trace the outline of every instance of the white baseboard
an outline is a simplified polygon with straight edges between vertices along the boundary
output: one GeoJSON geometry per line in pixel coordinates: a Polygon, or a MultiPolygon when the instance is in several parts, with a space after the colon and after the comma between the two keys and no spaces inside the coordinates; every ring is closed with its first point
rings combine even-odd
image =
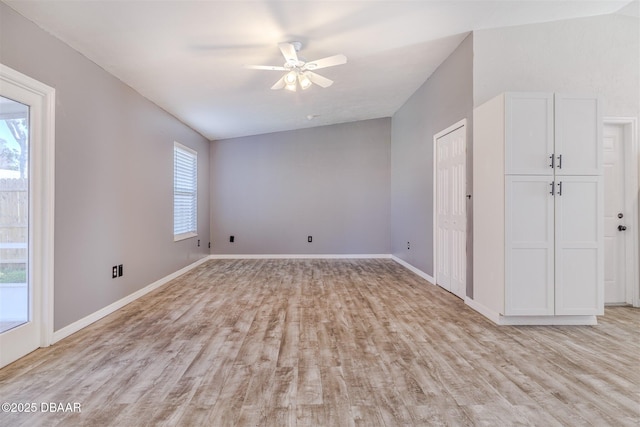
{"type": "Polygon", "coordinates": [[[433,285],[435,285],[435,279],[431,276],[403,260],[393,255],[392,254],[391,259],[393,260],[414,273],[431,283],[433,285]]]}
{"type": "Polygon", "coordinates": [[[594,315],[574,315],[552,316],[504,316],[467,297],[464,302],[473,309],[498,325],[522,326],[527,325],[538,325],[542,326],[547,325],[597,325],[597,317],[594,315]]]}
{"type": "Polygon", "coordinates": [[[597,325],[597,319],[595,315],[586,315],[582,316],[572,315],[567,315],[565,316],[500,316],[500,325],[510,325],[514,326],[523,325],[567,325],[597,325]]]}
{"type": "Polygon", "coordinates": [[[101,309],[65,327],[54,332],[52,338],[52,344],[53,344],[63,339],[123,307],[141,297],[180,276],[210,259],[211,257],[207,256],[177,271],[162,278],[139,290],[101,309]]]}
{"type": "Polygon", "coordinates": [[[391,254],[213,254],[208,257],[211,259],[387,259],[391,258],[391,254]]]}
{"type": "Polygon", "coordinates": [[[492,310],[480,303],[468,297],[465,297],[464,301],[466,305],[467,305],[471,308],[496,324],[500,324],[500,314],[492,310]]]}

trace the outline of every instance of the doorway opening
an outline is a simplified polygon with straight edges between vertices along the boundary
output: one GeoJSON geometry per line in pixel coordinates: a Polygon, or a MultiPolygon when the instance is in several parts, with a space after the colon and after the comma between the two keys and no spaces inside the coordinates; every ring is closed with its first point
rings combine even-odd
{"type": "Polygon", "coordinates": [[[637,118],[605,117],[603,131],[605,206],[604,222],[605,234],[605,304],[610,305],[630,304],[636,307],[640,306],[640,287],[638,277],[638,241],[640,234],[638,230],[638,159],[637,118]]]}

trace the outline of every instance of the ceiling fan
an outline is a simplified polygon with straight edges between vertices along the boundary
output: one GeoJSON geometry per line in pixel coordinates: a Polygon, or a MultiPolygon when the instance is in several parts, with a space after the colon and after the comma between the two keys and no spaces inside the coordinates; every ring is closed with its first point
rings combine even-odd
{"type": "Polygon", "coordinates": [[[278,71],[286,71],[286,74],[277,81],[271,88],[273,90],[286,89],[292,91],[296,91],[298,84],[304,90],[315,84],[323,88],[327,88],[333,84],[333,81],[312,71],[313,70],[344,64],[347,62],[347,56],[340,54],[313,61],[306,61],[304,57],[299,57],[297,53],[302,46],[301,42],[294,41],[277,44],[282,53],[286,61],[283,66],[275,66],[249,65],[244,67],[251,69],[278,71]]]}

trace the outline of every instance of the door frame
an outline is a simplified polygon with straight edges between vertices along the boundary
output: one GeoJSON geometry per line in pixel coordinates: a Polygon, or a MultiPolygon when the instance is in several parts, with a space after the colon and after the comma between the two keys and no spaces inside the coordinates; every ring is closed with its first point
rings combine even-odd
{"type": "Polygon", "coordinates": [[[54,241],[55,147],[55,89],[0,63],[0,85],[5,84],[15,86],[38,99],[37,105],[30,107],[31,129],[30,146],[31,157],[30,162],[30,215],[29,225],[30,229],[29,257],[31,265],[30,270],[32,275],[31,282],[36,289],[32,307],[34,312],[38,312],[39,347],[47,347],[52,343],[54,322],[53,323],[54,269],[54,241]]]}
{"type": "MultiPolygon", "coordinates": [[[[432,165],[433,173],[433,206],[432,210],[433,214],[432,223],[433,236],[432,241],[432,251],[433,255],[432,259],[433,267],[433,284],[437,286],[437,258],[438,254],[437,245],[437,218],[438,220],[437,208],[437,140],[446,135],[461,128],[465,129],[464,135],[465,141],[465,189],[467,181],[467,143],[468,139],[467,130],[467,119],[465,118],[437,133],[433,137],[433,161],[432,165]]],[[[467,270],[465,285],[463,302],[467,296],[467,291],[466,287],[469,279],[467,270]]],[[[465,250],[465,271],[467,268],[467,250],[465,250]]],[[[465,221],[468,221],[466,203],[465,204],[465,221]]],[[[465,235],[468,231],[465,224],[465,235]]],[[[465,243],[468,240],[465,236],[465,243]]]]}
{"type": "Polygon", "coordinates": [[[626,286],[625,295],[626,302],[630,303],[635,307],[640,307],[640,286],[638,266],[639,262],[639,241],[640,237],[638,212],[638,193],[640,186],[639,175],[640,162],[638,142],[638,119],[634,117],[603,117],[603,125],[615,125],[622,126],[624,134],[624,158],[625,166],[624,181],[625,185],[624,208],[628,218],[625,222],[633,232],[625,234],[626,270],[625,282],[626,286]]]}

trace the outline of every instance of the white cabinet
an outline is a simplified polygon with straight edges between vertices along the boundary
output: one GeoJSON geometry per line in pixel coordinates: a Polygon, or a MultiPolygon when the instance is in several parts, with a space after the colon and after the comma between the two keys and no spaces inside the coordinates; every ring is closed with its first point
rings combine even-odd
{"type": "Polygon", "coordinates": [[[592,324],[596,322],[595,315],[603,314],[603,264],[603,191],[600,113],[597,98],[533,93],[507,93],[497,97],[474,110],[474,293],[468,304],[499,324],[592,324]]]}
{"type": "Polygon", "coordinates": [[[597,98],[555,94],[555,175],[602,175],[603,152],[602,139],[602,121],[597,98]]]}
{"type": "Polygon", "coordinates": [[[601,175],[603,153],[601,133],[601,121],[598,98],[544,93],[509,93],[504,95],[505,127],[505,173],[512,175],[601,175]]]}
{"type": "Polygon", "coordinates": [[[505,126],[505,143],[504,147],[505,159],[505,174],[538,175],[553,175],[553,169],[550,167],[554,150],[554,94],[540,93],[511,93],[504,96],[505,126]]]}
{"type": "Polygon", "coordinates": [[[578,315],[603,314],[604,306],[603,294],[604,290],[604,213],[603,176],[556,176],[555,215],[555,315],[578,315]]]}
{"type": "Polygon", "coordinates": [[[505,276],[505,296],[504,315],[554,315],[554,197],[550,195],[550,178],[543,176],[528,176],[515,175],[506,177],[505,190],[505,276]]]}

